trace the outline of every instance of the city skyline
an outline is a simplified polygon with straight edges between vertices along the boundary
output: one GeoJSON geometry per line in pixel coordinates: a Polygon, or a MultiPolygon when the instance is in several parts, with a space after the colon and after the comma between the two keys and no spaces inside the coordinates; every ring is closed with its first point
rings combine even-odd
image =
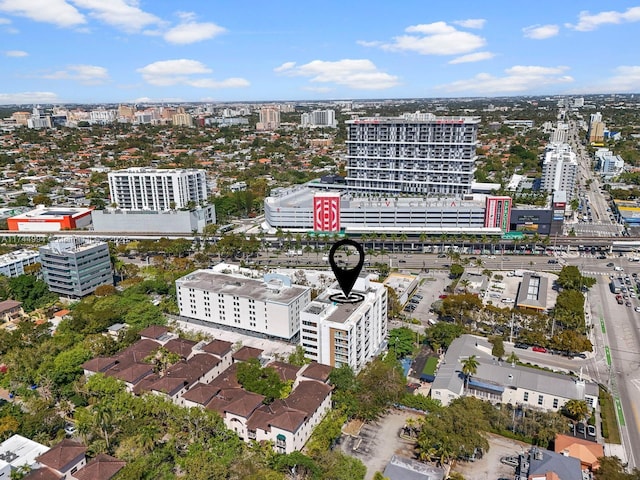
{"type": "Polygon", "coordinates": [[[620,0],[612,10],[595,1],[582,1],[579,5],[545,0],[514,5],[505,1],[434,4],[408,0],[401,5],[379,2],[324,2],[317,8],[288,0],[274,3],[254,2],[239,12],[235,6],[188,0],[177,6],[169,1],[101,0],[0,0],[0,55],[5,74],[0,82],[0,104],[142,102],[204,102],[313,100],[540,95],[576,95],[594,93],[632,93],[640,91],[640,64],[631,47],[640,27],[640,3],[620,0]]]}

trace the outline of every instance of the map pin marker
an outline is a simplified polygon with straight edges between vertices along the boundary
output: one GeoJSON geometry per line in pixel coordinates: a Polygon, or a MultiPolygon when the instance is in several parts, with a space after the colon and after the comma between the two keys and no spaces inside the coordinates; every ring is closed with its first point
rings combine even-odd
{"type": "Polygon", "coordinates": [[[346,299],[348,299],[352,289],[361,271],[364,264],[365,254],[362,245],[350,239],[342,239],[334,244],[331,248],[329,254],[329,262],[333,272],[343,292],[346,299]],[[334,258],[336,251],[342,246],[353,246],[358,252],[359,256],[359,260],[356,266],[352,269],[344,269],[337,265],[334,258]]]}

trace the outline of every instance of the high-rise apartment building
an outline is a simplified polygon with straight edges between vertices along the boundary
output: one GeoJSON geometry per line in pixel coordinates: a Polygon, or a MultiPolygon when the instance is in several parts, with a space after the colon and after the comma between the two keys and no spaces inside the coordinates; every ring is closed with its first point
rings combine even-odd
{"type": "Polygon", "coordinates": [[[206,202],[207,198],[205,171],[197,169],[158,169],[143,167],[134,167],[109,173],[108,177],[111,199],[118,209],[133,210],[152,210],[163,211],[186,208],[191,201],[196,205],[206,202]]]}
{"type": "Polygon", "coordinates": [[[381,351],[387,331],[387,291],[384,285],[362,277],[357,280],[352,292],[363,295],[363,300],[355,304],[340,304],[332,301],[330,297],[341,292],[336,285],[327,290],[306,306],[301,315],[300,343],[309,359],[335,367],[348,364],[356,373],[381,351]]]}
{"type": "Polygon", "coordinates": [[[280,126],[280,108],[273,106],[266,106],[261,108],[259,116],[259,121],[256,125],[256,130],[266,131],[277,130],[280,126]]]}
{"type": "Polygon", "coordinates": [[[113,285],[113,277],[108,245],[106,242],[96,242],[75,237],[65,237],[53,240],[47,245],[39,248],[40,259],[44,279],[51,291],[70,298],[80,298],[93,293],[98,286],[105,285],[113,285]]]}
{"type": "Polygon", "coordinates": [[[329,109],[327,110],[315,110],[311,112],[307,113],[303,113],[301,116],[301,127],[308,127],[312,128],[317,127],[323,127],[336,128],[337,124],[334,110],[329,109]]]}
{"type": "Polygon", "coordinates": [[[569,202],[574,196],[578,173],[578,165],[575,154],[568,143],[555,143],[548,146],[543,163],[543,167],[541,189],[550,192],[554,192],[565,191],[569,202]]]}
{"type": "Polygon", "coordinates": [[[477,134],[480,119],[469,117],[437,117],[433,114],[417,112],[396,117],[381,117],[359,118],[347,121],[347,188],[354,192],[377,192],[390,195],[407,194],[419,196],[426,195],[460,195],[470,193],[475,170],[477,134]]]}
{"type": "Polygon", "coordinates": [[[588,131],[587,135],[589,143],[599,143],[604,141],[604,135],[605,125],[602,120],[602,116],[600,112],[590,115],[590,119],[588,131]]]}

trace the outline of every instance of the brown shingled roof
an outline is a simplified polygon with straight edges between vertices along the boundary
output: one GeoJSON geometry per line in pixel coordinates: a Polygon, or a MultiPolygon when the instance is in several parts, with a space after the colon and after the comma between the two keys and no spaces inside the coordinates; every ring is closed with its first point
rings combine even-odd
{"type": "Polygon", "coordinates": [[[259,358],[264,351],[260,349],[247,346],[243,346],[236,352],[231,357],[236,361],[246,361],[253,358],[259,358]]]}
{"type": "Polygon", "coordinates": [[[258,428],[265,431],[270,431],[272,426],[294,433],[297,431],[304,422],[307,416],[304,412],[288,407],[280,400],[276,400],[270,405],[264,405],[259,408],[252,414],[247,423],[247,428],[254,431],[258,428]]]}
{"type": "Polygon", "coordinates": [[[158,339],[170,331],[167,327],[159,325],[153,325],[144,329],[139,332],[140,336],[144,338],[154,339],[158,339]]]}
{"type": "Polygon", "coordinates": [[[324,383],[316,381],[302,381],[297,386],[283,402],[288,406],[304,412],[310,417],[326,398],[332,390],[332,387],[324,383]]]}
{"type": "Polygon", "coordinates": [[[83,444],[69,439],[63,439],[62,441],[40,456],[36,457],[36,460],[40,463],[56,470],[63,473],[67,468],[76,463],[84,456],[87,449],[83,444]]]}
{"type": "Polygon", "coordinates": [[[275,361],[268,364],[267,366],[275,369],[279,376],[282,381],[295,381],[298,373],[301,367],[296,366],[283,362],[275,361]]]}
{"type": "Polygon", "coordinates": [[[89,360],[82,364],[83,369],[90,371],[95,373],[104,372],[109,369],[116,365],[118,361],[115,357],[96,357],[96,358],[89,360]]]}
{"type": "Polygon", "coordinates": [[[182,396],[183,399],[199,404],[204,406],[208,404],[214,396],[218,393],[220,389],[216,387],[206,384],[198,383],[183,395],[182,396]]]}
{"type": "Polygon", "coordinates": [[[179,355],[185,359],[189,357],[192,353],[193,347],[198,343],[191,340],[176,338],[167,342],[164,346],[169,352],[175,353],[179,355]]]}
{"type": "Polygon", "coordinates": [[[43,467],[35,470],[31,472],[22,479],[25,480],[59,480],[63,478],[63,476],[57,473],[51,469],[47,467],[43,467]]]}
{"type": "Polygon", "coordinates": [[[305,369],[301,372],[301,376],[311,379],[320,381],[326,383],[333,368],[328,365],[320,364],[314,361],[307,365],[305,369]]]}
{"type": "Polygon", "coordinates": [[[99,454],[80,470],[73,475],[78,480],[109,480],[115,476],[126,464],[125,462],[106,454],[99,454]]]}
{"type": "Polygon", "coordinates": [[[222,357],[228,353],[232,348],[233,343],[222,340],[216,339],[209,343],[204,346],[202,350],[205,352],[213,354],[222,357]]]}
{"type": "Polygon", "coordinates": [[[219,389],[232,388],[240,388],[241,386],[237,380],[237,364],[233,364],[224,371],[209,384],[212,386],[218,387],[219,389]]]}
{"type": "Polygon", "coordinates": [[[248,392],[240,388],[221,389],[207,405],[205,408],[216,411],[222,415],[226,412],[247,418],[257,408],[261,405],[265,397],[255,393],[248,392]]]}
{"type": "Polygon", "coordinates": [[[6,300],[0,302],[0,314],[5,312],[10,311],[21,306],[22,304],[21,302],[13,300],[6,300]]]}

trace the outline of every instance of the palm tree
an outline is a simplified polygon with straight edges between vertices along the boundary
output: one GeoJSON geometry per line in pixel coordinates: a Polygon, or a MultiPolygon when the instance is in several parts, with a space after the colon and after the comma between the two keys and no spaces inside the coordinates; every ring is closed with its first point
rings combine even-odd
{"type": "Polygon", "coordinates": [[[506,359],[507,362],[513,364],[518,363],[516,362],[520,359],[519,358],[516,353],[512,351],[506,359]]]}
{"type": "Polygon", "coordinates": [[[401,243],[401,252],[404,252],[404,245],[406,242],[408,238],[408,236],[404,233],[402,233],[399,237],[399,239],[401,243]]]}
{"type": "Polygon", "coordinates": [[[571,417],[576,419],[579,422],[586,418],[590,414],[590,409],[586,402],[581,400],[571,399],[566,402],[563,408],[571,417]]]}
{"type": "Polygon", "coordinates": [[[475,354],[469,357],[462,361],[462,372],[465,377],[465,389],[468,388],[468,383],[470,376],[475,375],[477,371],[479,364],[475,354]]]}

